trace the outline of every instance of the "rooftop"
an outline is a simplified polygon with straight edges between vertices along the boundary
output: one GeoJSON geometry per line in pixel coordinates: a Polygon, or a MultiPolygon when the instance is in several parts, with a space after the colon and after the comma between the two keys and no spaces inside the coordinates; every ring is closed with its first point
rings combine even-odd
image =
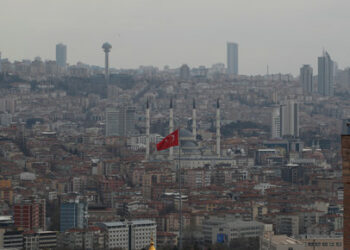
{"type": "Polygon", "coordinates": [[[295,239],[287,236],[285,235],[273,235],[271,239],[271,241],[273,244],[280,245],[305,245],[302,242],[295,239]]]}

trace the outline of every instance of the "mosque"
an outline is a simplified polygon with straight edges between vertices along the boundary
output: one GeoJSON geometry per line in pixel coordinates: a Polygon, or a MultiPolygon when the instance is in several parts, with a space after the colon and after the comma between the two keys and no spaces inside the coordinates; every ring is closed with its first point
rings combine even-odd
{"type": "MultiPolygon", "coordinates": [[[[216,105],[216,149],[214,153],[206,148],[201,148],[197,140],[197,128],[196,105],[195,100],[193,100],[192,115],[192,132],[183,128],[180,129],[179,134],[180,147],[173,147],[163,152],[158,152],[155,154],[150,155],[150,145],[149,141],[150,131],[150,109],[148,101],[146,107],[146,153],[145,157],[146,161],[155,161],[168,160],[172,161],[177,165],[180,159],[182,169],[187,169],[200,168],[205,166],[214,167],[217,165],[224,164],[230,166],[235,165],[235,160],[229,157],[223,156],[221,153],[221,144],[220,121],[220,103],[218,98],[216,105]]],[[[169,113],[169,134],[173,132],[174,128],[173,105],[172,100],[170,100],[169,113]]]]}

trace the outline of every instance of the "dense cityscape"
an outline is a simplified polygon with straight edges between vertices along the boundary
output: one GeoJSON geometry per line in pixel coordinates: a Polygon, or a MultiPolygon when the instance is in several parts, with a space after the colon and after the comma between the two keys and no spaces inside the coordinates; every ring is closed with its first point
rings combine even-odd
{"type": "Polygon", "coordinates": [[[308,64],[300,63],[300,75],[282,74],[269,74],[268,65],[266,75],[239,75],[238,43],[227,42],[227,63],[217,63],[209,67],[202,66],[195,68],[183,63],[179,68],[144,66],[134,69],[116,69],[110,66],[109,57],[113,56],[113,46],[106,42],[99,48],[106,67],[93,66],[79,62],[75,65],[67,65],[68,45],[56,44],[56,60],[42,60],[39,56],[32,60],[13,61],[0,57],[0,248],[23,249],[271,249],[299,250],[304,249],[346,249],[343,240],[344,206],[344,187],[342,178],[341,133],[347,133],[347,120],[350,116],[350,68],[340,69],[326,49],[314,57],[319,69],[315,70],[308,64]],[[159,152],[156,145],[175,130],[179,131],[179,145],[159,152]]]}

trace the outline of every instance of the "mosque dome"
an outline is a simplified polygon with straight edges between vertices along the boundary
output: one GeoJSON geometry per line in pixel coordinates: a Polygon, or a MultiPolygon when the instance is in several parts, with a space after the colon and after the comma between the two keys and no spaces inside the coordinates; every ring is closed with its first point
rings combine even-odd
{"type": "Polygon", "coordinates": [[[180,140],[193,140],[193,135],[189,130],[185,129],[180,129],[180,134],[179,132],[180,138],[180,140]]]}
{"type": "Polygon", "coordinates": [[[192,133],[189,130],[185,129],[180,129],[180,133],[179,131],[180,136],[179,138],[181,146],[181,151],[185,154],[197,155],[201,153],[199,149],[199,148],[198,144],[194,138],[192,133]]]}

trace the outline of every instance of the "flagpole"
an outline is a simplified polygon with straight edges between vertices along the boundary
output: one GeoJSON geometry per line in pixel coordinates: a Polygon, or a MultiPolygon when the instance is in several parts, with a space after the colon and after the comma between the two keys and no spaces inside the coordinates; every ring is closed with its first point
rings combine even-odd
{"type": "Polygon", "coordinates": [[[182,200],[181,183],[181,149],[180,132],[180,127],[179,129],[179,139],[178,156],[179,180],[179,199],[180,197],[179,204],[179,228],[180,226],[179,233],[179,250],[182,250],[182,231],[183,227],[182,218],[182,200]]]}

